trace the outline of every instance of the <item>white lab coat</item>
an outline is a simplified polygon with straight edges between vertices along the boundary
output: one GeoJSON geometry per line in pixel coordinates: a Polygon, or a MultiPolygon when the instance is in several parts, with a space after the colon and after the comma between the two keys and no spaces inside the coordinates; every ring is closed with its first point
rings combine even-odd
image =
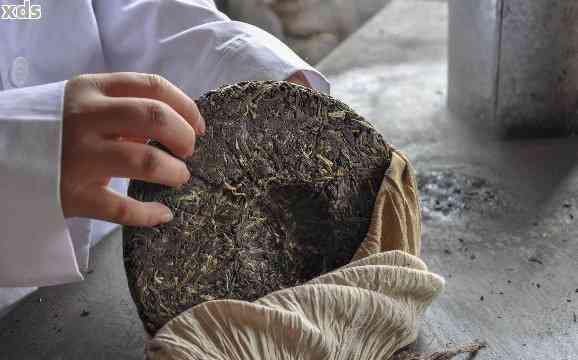
{"type": "MultiPolygon", "coordinates": [[[[64,219],[59,199],[59,184],[61,149],[61,120],[63,93],[66,80],[83,73],[130,71],[161,74],[193,97],[224,84],[247,80],[284,80],[297,71],[302,71],[315,88],[328,93],[329,85],[323,77],[273,36],[248,24],[232,21],[216,9],[213,0],[31,0],[41,6],[42,18],[38,20],[0,20],[0,314],[36,287],[83,280],[82,272],[88,267],[89,248],[113,229],[115,225],[84,219],[64,219]]],[[[127,181],[115,178],[112,185],[117,191],[126,192],[127,181]]]]}

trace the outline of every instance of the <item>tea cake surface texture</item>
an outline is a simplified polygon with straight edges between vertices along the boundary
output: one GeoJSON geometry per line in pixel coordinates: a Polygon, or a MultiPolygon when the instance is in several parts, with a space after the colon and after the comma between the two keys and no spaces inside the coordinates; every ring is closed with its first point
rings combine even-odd
{"type": "Polygon", "coordinates": [[[197,103],[207,125],[206,135],[197,138],[195,155],[185,161],[193,177],[186,185],[178,189],[132,180],[128,195],[142,201],[156,201],[166,204],[176,216],[171,223],[153,229],[124,227],[124,258],[130,290],[146,328],[152,334],[170,320],[188,308],[209,300],[230,299],[253,301],[274,291],[301,284],[319,275],[338,268],[348,263],[366,236],[376,195],[391,160],[391,150],[371,124],[338,100],[304,87],[284,82],[247,82],[223,87],[205,94],[197,103]]]}

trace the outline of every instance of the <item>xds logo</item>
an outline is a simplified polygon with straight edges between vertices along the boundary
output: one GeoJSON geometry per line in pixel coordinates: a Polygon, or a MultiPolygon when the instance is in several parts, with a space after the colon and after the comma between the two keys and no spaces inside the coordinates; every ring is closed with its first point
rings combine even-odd
{"type": "Polygon", "coordinates": [[[0,5],[0,20],[31,20],[40,19],[42,16],[41,5],[31,5],[30,0],[24,0],[23,4],[17,5],[0,5]]]}

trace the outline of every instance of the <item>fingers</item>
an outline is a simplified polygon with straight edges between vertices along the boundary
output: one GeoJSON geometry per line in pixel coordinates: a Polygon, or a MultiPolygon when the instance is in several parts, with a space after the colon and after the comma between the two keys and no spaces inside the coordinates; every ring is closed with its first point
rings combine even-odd
{"type": "Polygon", "coordinates": [[[178,113],[172,108],[164,103],[156,100],[136,98],[102,98],[96,106],[95,117],[107,111],[114,116],[93,120],[104,134],[116,137],[121,133],[123,138],[134,139],[154,139],[166,146],[174,154],[182,158],[190,157],[193,153],[196,136],[195,132],[189,123],[178,113]],[[103,111],[98,111],[99,106],[103,111]]]}
{"type": "Polygon", "coordinates": [[[145,204],[119,195],[101,185],[109,182],[111,177],[129,178],[171,186],[180,186],[189,180],[190,174],[184,162],[168,153],[145,143],[148,139],[154,139],[166,146],[173,155],[184,158],[193,154],[196,135],[205,133],[205,123],[194,101],[166,80],[158,76],[133,73],[82,75],[70,80],[66,86],[63,107],[61,186],[61,204],[66,217],[81,216],[130,225],[153,226],[169,220],[171,214],[166,207],[160,204],[145,204]]]}
{"type": "Polygon", "coordinates": [[[166,103],[182,116],[199,134],[205,134],[205,122],[201,115],[195,102],[185,94],[181,90],[159,75],[134,73],[115,73],[111,74],[100,74],[94,75],[92,80],[96,85],[105,95],[113,97],[137,97],[155,99],[166,103]]]}
{"type": "Polygon", "coordinates": [[[98,152],[92,155],[99,160],[94,171],[100,174],[106,174],[111,177],[130,178],[174,187],[183,185],[190,179],[191,175],[184,162],[155,147],[149,145],[126,141],[120,141],[112,140],[105,140],[98,152]]]}
{"type": "Polygon", "coordinates": [[[82,204],[82,208],[78,210],[79,216],[96,219],[129,226],[139,226],[148,227],[160,225],[171,221],[173,216],[169,208],[162,204],[158,203],[144,203],[119,194],[105,187],[99,187],[94,191],[86,192],[86,199],[79,199],[78,203],[82,204]]]}

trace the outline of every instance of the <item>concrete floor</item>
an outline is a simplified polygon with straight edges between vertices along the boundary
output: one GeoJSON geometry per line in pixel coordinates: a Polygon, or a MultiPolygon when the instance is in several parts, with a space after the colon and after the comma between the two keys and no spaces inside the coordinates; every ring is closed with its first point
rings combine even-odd
{"type": "MultiPolygon", "coordinates": [[[[418,172],[424,212],[424,257],[432,269],[446,277],[448,284],[445,294],[432,306],[423,323],[417,347],[422,350],[437,350],[449,344],[481,339],[490,345],[475,359],[542,360],[569,360],[578,358],[578,176],[576,165],[578,142],[574,139],[545,139],[533,141],[501,141],[464,119],[456,119],[446,112],[446,44],[447,10],[444,2],[421,0],[394,0],[392,4],[326,59],[320,66],[333,82],[334,95],[342,99],[373,122],[389,142],[406,152],[414,162],[418,172]]],[[[32,295],[0,322],[0,359],[142,359],[144,333],[128,292],[122,262],[120,233],[96,246],[93,252],[92,272],[84,283],[44,289],[32,295]]]]}

